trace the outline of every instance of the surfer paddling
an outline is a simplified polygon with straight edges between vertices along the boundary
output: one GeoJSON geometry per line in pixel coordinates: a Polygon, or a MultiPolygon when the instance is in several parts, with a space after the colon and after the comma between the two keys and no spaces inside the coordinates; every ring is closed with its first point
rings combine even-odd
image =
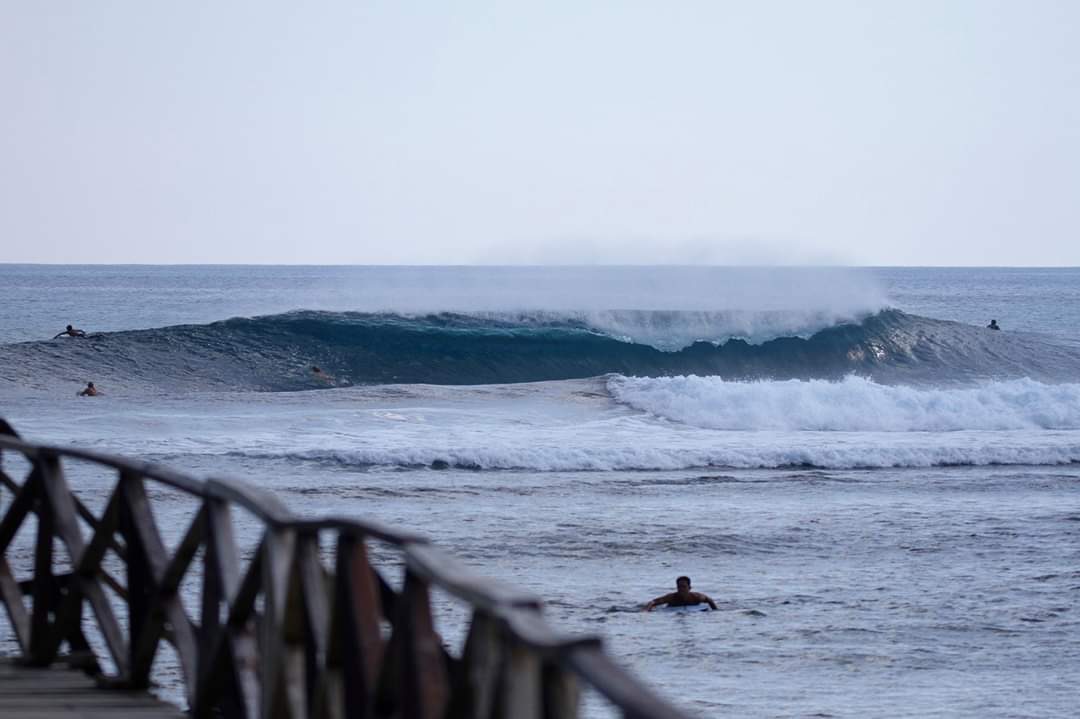
{"type": "Polygon", "coordinates": [[[991,319],[989,324],[986,328],[993,330],[999,330],[1001,329],[998,324],[996,319],[991,319]]]}
{"type": "Polygon", "coordinates": [[[706,603],[713,610],[719,609],[712,599],[703,593],[691,591],[691,579],[687,576],[679,576],[676,581],[676,591],[662,596],[652,600],[644,607],[644,611],[651,611],[659,605],[666,605],[672,607],[692,606],[706,603]]]}
{"type": "Polygon", "coordinates": [[[100,395],[101,393],[95,386],[92,381],[88,382],[86,387],[76,395],[81,397],[86,396],[92,397],[100,395]]]}
{"type": "Polygon", "coordinates": [[[72,325],[68,324],[65,330],[55,335],[53,339],[56,339],[63,336],[76,337],[85,337],[86,335],[85,331],[73,327],[72,325]]]}

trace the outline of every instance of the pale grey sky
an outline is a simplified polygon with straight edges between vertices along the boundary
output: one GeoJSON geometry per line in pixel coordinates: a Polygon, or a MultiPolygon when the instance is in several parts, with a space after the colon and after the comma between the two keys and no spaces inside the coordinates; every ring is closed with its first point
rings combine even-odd
{"type": "Polygon", "coordinates": [[[282,2],[0,1],[0,262],[470,263],[477,262],[816,262],[870,264],[1079,265],[1080,253],[1080,2],[1044,0],[697,2],[282,2]]]}

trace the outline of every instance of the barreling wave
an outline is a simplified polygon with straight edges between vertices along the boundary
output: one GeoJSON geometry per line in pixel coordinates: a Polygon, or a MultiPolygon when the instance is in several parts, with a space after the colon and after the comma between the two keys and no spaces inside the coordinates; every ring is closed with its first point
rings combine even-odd
{"type": "Polygon", "coordinates": [[[87,338],[0,345],[0,378],[29,386],[48,384],[58,378],[85,381],[88,377],[126,386],[137,384],[182,389],[289,391],[329,386],[327,379],[312,377],[311,366],[316,364],[332,377],[335,386],[378,383],[486,384],[583,378],[613,373],[638,376],[713,375],[731,379],[838,379],[853,373],[883,382],[941,382],[1024,377],[1053,381],[1080,380],[1080,351],[1037,335],[1001,332],[887,310],[859,319],[818,327],[834,317],[765,313],[755,318],[721,313],[645,312],[574,314],[431,314],[418,316],[378,313],[339,313],[304,311],[252,318],[237,318],[206,324],[106,333],[87,338]]]}

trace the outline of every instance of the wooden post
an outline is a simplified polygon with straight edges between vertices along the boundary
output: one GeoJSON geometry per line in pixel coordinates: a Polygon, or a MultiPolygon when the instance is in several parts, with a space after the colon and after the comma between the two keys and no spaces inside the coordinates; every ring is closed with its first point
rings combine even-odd
{"type": "MultiPolygon", "coordinates": [[[[133,688],[145,688],[149,686],[149,676],[154,654],[153,650],[139,654],[144,632],[150,631],[151,611],[165,560],[164,547],[153,523],[151,511],[140,476],[127,472],[121,472],[117,493],[119,497],[119,529],[126,542],[127,598],[128,605],[130,680],[133,688]]],[[[156,641],[150,646],[157,647],[156,641]]]]}
{"type": "Polygon", "coordinates": [[[577,676],[557,664],[548,662],[543,669],[543,693],[544,715],[545,719],[576,719],[579,713],[580,697],[580,688],[577,676]]]}
{"type": "Polygon", "coordinates": [[[206,538],[203,572],[203,588],[199,640],[198,681],[197,700],[193,710],[198,716],[205,716],[213,710],[219,709],[229,716],[254,716],[255,707],[250,706],[250,698],[244,690],[244,682],[239,675],[239,664],[233,650],[232,626],[223,624],[223,612],[228,623],[240,584],[238,559],[228,503],[215,498],[207,498],[204,504],[206,515],[206,538]]]}
{"type": "Polygon", "coordinates": [[[502,629],[496,619],[486,612],[475,610],[463,653],[461,682],[457,689],[454,704],[461,715],[473,719],[486,719],[493,717],[504,667],[504,654],[502,629]]]}
{"type": "MultiPolygon", "coordinates": [[[[364,540],[347,533],[340,533],[337,544],[335,590],[333,606],[333,624],[328,651],[327,672],[341,677],[332,681],[342,684],[341,709],[333,711],[335,715],[365,719],[373,717],[379,674],[384,654],[384,644],[381,633],[382,606],[378,579],[369,562],[364,540]]],[[[330,697],[327,705],[333,706],[337,703],[330,697]]]]}
{"type": "Polygon", "coordinates": [[[43,666],[48,665],[52,660],[52,654],[49,650],[51,630],[53,626],[50,620],[56,606],[56,594],[55,579],[52,571],[54,528],[53,515],[46,503],[39,498],[37,512],[37,535],[35,544],[32,619],[29,659],[34,665],[43,666]]]}
{"type": "Polygon", "coordinates": [[[290,617],[290,594],[296,543],[296,531],[290,529],[272,528],[267,530],[263,555],[263,585],[264,613],[262,618],[260,647],[263,670],[262,683],[261,717],[265,719],[299,719],[303,718],[306,692],[301,661],[298,665],[285,636],[287,622],[290,617]]]}
{"type": "Polygon", "coordinates": [[[381,700],[390,700],[404,719],[441,719],[449,700],[449,686],[441,639],[435,631],[432,619],[428,587],[426,583],[410,571],[406,571],[405,580],[398,606],[380,688],[381,700]]]}

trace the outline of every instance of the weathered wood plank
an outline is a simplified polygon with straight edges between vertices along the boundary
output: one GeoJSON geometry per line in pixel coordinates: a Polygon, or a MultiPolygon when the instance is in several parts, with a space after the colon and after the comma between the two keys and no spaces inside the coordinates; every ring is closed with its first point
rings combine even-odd
{"type": "Polygon", "coordinates": [[[50,637],[49,655],[54,656],[64,638],[75,638],[74,644],[79,644],[82,633],[80,627],[83,596],[80,591],[83,584],[80,578],[91,582],[96,575],[101,575],[109,586],[116,582],[101,569],[100,562],[110,544],[109,540],[115,532],[118,517],[116,492],[111,496],[93,537],[83,553],[81,558],[73,573],[60,575],[54,578],[66,592],[57,611],[56,622],[56,630],[50,637]]]}
{"type": "Polygon", "coordinates": [[[6,513],[0,523],[0,553],[5,552],[9,544],[14,537],[25,518],[32,508],[40,490],[41,475],[39,466],[35,466],[32,471],[16,494],[6,513]]]}
{"type": "MultiPolygon", "coordinates": [[[[133,652],[133,675],[151,666],[158,642],[165,631],[166,621],[171,629],[168,637],[177,651],[188,691],[188,704],[194,704],[194,689],[197,683],[198,641],[192,621],[185,611],[177,592],[178,586],[198,549],[204,540],[206,511],[202,507],[195,517],[177,548],[176,553],[164,568],[160,569],[157,579],[157,593],[152,610],[133,652]]],[[[157,540],[150,536],[148,541],[158,547],[164,558],[166,551],[155,528],[150,535],[157,535],[157,540]]]]}
{"type": "Polygon", "coordinates": [[[0,659],[0,716],[24,719],[78,719],[82,717],[97,719],[178,719],[185,716],[179,709],[143,692],[105,690],[97,687],[92,678],[81,672],[64,668],[35,668],[16,665],[8,660],[0,659]]]}
{"type": "Polygon", "coordinates": [[[130,679],[133,687],[146,689],[149,685],[149,676],[160,631],[160,604],[157,600],[158,584],[165,568],[166,556],[165,548],[156,527],[141,476],[122,471],[116,494],[119,498],[119,529],[129,549],[125,564],[127,572],[130,679]]]}
{"type": "Polygon", "coordinates": [[[396,611],[396,617],[384,667],[384,675],[380,680],[380,705],[387,701],[405,719],[437,719],[444,715],[450,696],[449,682],[443,648],[432,619],[428,584],[408,570],[396,611]]]}
{"type": "Polygon", "coordinates": [[[503,675],[503,689],[501,693],[503,702],[502,716],[518,719],[541,719],[543,715],[543,697],[541,691],[541,661],[537,652],[519,643],[513,643],[509,647],[506,670],[503,675]]]}
{"type": "Polygon", "coordinates": [[[367,717],[373,714],[379,673],[385,649],[380,626],[382,614],[381,588],[377,577],[369,562],[365,545],[362,539],[343,533],[339,538],[337,550],[334,607],[334,628],[331,632],[327,660],[328,670],[343,687],[344,697],[332,695],[333,687],[328,688],[327,705],[337,710],[339,714],[351,717],[367,717]]]}
{"type": "Polygon", "coordinates": [[[45,665],[50,662],[55,651],[50,645],[50,636],[54,628],[50,619],[55,609],[57,593],[53,569],[53,516],[47,507],[42,507],[38,513],[37,532],[34,555],[34,575],[30,646],[30,660],[36,664],[45,665]]]}
{"type": "Polygon", "coordinates": [[[73,496],[66,482],[59,459],[56,455],[48,454],[40,459],[43,494],[50,507],[56,534],[63,542],[68,552],[71,566],[78,566],[86,547],[76,516],[73,496]]]}
{"type": "Polygon", "coordinates": [[[579,682],[576,676],[562,667],[554,664],[546,664],[543,670],[543,696],[545,712],[545,719],[574,719],[578,716],[581,694],[579,682]]]}
{"type": "Polygon", "coordinates": [[[330,618],[329,588],[325,569],[319,559],[318,533],[302,534],[298,543],[294,581],[299,581],[299,598],[303,606],[302,626],[303,636],[303,651],[306,662],[307,705],[308,713],[314,717],[316,706],[321,707],[326,703],[320,693],[326,690],[321,680],[326,670],[327,647],[330,618]]]}
{"type": "Polygon", "coordinates": [[[624,716],[633,719],[651,717],[669,717],[673,719],[689,719],[689,715],[666,703],[651,691],[638,682],[625,670],[611,660],[598,646],[583,645],[568,653],[565,658],[566,666],[588,681],[591,686],[623,710],[624,716]]]}
{"type": "Polygon", "coordinates": [[[492,717],[501,676],[505,667],[502,631],[497,621],[488,613],[478,610],[473,615],[463,654],[461,672],[453,700],[453,707],[458,715],[472,719],[486,719],[492,717]]]}
{"type": "Polygon", "coordinates": [[[99,688],[69,671],[17,668],[0,660],[0,717],[149,717],[183,715],[146,694],[122,690],[147,685],[157,646],[165,638],[178,648],[188,701],[195,716],[337,719],[371,716],[419,719],[510,716],[531,719],[574,719],[578,712],[581,679],[608,698],[626,718],[651,719],[686,716],[647,690],[602,652],[597,639],[556,633],[541,618],[537,596],[483,577],[421,538],[345,518],[297,519],[271,493],[230,480],[195,480],[152,465],[82,450],[35,446],[21,441],[0,419],[0,449],[21,453],[32,467],[21,487],[0,471],[0,483],[16,493],[0,523],[0,594],[25,659],[54,663],[63,640],[72,647],[66,662],[97,672],[99,688]],[[145,480],[158,481],[204,501],[171,560],[161,538],[144,485],[145,480]],[[66,483],[60,457],[95,462],[119,471],[119,482],[99,520],[88,512],[66,483]],[[475,619],[461,660],[450,654],[436,630],[431,611],[430,588],[441,589],[472,606],[475,619]],[[3,554],[30,512],[38,515],[32,579],[19,582],[3,554]],[[243,574],[230,516],[230,504],[251,511],[266,531],[250,566],[243,574]],[[369,562],[363,539],[377,539],[396,548],[406,567],[403,589],[397,593],[369,562]],[[177,590],[199,549],[205,545],[201,621],[197,628],[186,612],[177,590]],[[120,676],[105,678],[84,633],[82,605],[87,601],[120,676]],[[318,534],[338,539],[336,578],[322,565],[318,534]],[[127,572],[127,587],[106,573],[101,563],[109,548],[117,553],[127,572]],[[60,539],[73,571],[57,574],[54,543],[60,539]],[[128,604],[126,616],[116,617],[106,585],[128,604]],[[31,613],[23,605],[27,594],[34,596],[31,613]],[[82,521],[93,530],[84,540],[82,521]]]}
{"type": "MultiPolygon", "coordinates": [[[[253,708],[235,651],[237,644],[235,635],[243,633],[243,628],[231,625],[232,604],[241,588],[240,558],[232,527],[232,521],[228,503],[214,498],[205,500],[206,522],[206,551],[203,562],[203,596],[199,651],[200,658],[198,687],[194,694],[195,700],[192,706],[195,716],[204,716],[216,706],[230,716],[253,716],[253,708]],[[222,607],[226,616],[221,617],[222,607]]],[[[244,646],[241,651],[250,652],[244,646]]]]}
{"type": "Polygon", "coordinates": [[[263,665],[261,706],[263,716],[274,716],[273,708],[278,708],[279,715],[287,715],[288,697],[284,684],[287,671],[287,649],[284,636],[288,605],[289,581],[295,552],[296,532],[290,530],[268,529],[263,541],[262,570],[264,609],[261,622],[259,647],[263,665]]]}
{"type": "MultiPolygon", "coordinates": [[[[73,497],[67,484],[58,457],[50,452],[39,459],[43,495],[50,506],[56,534],[60,537],[67,549],[71,566],[79,566],[87,547],[76,518],[73,497]]],[[[128,654],[123,632],[101,587],[96,580],[82,576],[77,576],[71,591],[80,593],[88,600],[121,677],[128,677],[128,654]]],[[[59,631],[53,639],[57,641],[61,638],[59,631]]]]}
{"type": "Polygon", "coordinates": [[[22,594],[18,584],[5,557],[0,553],[0,598],[8,614],[13,629],[21,650],[25,652],[29,651],[31,631],[30,618],[22,600],[22,594]]]}

